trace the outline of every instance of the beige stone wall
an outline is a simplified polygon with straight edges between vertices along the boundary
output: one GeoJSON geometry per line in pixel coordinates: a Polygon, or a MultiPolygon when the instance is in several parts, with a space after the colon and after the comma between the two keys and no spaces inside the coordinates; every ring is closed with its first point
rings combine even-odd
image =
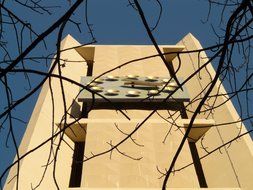
{"type": "MultiPolygon", "coordinates": [[[[144,157],[139,161],[133,160],[122,155],[114,151],[110,160],[110,153],[85,163],[83,169],[83,177],[82,186],[87,187],[111,187],[132,188],[136,187],[141,188],[148,188],[161,187],[163,179],[157,179],[162,175],[157,171],[156,167],[163,171],[167,168],[182,138],[182,134],[179,130],[175,132],[173,127],[172,135],[169,135],[165,143],[162,142],[170,127],[169,124],[154,123],[150,124],[148,120],[147,122],[134,137],[137,143],[139,143],[145,147],[139,147],[129,140],[119,147],[119,150],[135,158],[144,157]]],[[[113,68],[131,60],[151,55],[156,54],[155,49],[151,46],[96,46],[95,51],[94,76],[99,75],[111,68],[113,68]]],[[[110,148],[110,146],[106,143],[112,141],[113,144],[120,142],[125,136],[115,127],[113,122],[101,124],[88,124],[87,131],[87,140],[85,150],[85,156],[91,156],[91,151],[94,155],[110,148]]],[[[164,77],[168,76],[166,68],[157,57],[148,60],[135,62],[116,70],[111,74],[122,76],[129,74],[137,74],[141,76],[147,76],[151,75],[164,77]]],[[[192,166],[181,172],[176,173],[171,179],[170,187],[198,187],[198,183],[194,168],[192,166]]],[[[114,111],[104,110],[96,110],[89,113],[89,118],[94,119],[108,118],[125,119],[123,115],[114,111]]],[[[129,110],[125,113],[132,119],[140,119],[140,121],[146,118],[151,111],[137,110],[129,110]]],[[[179,160],[180,164],[192,162],[188,144],[183,147],[182,156],[179,160]]],[[[135,127],[137,123],[129,123],[123,124],[121,123],[117,126],[122,130],[127,133],[131,132],[135,127]]],[[[168,117],[167,111],[159,111],[164,117],[168,117]]],[[[151,117],[154,119],[161,119],[156,113],[151,117]]]]}
{"type": "MultiPolygon", "coordinates": [[[[248,169],[253,168],[252,155],[252,141],[248,135],[247,135],[232,143],[229,147],[227,146],[221,149],[221,153],[217,151],[211,155],[205,158],[201,161],[207,181],[208,187],[241,187],[249,189],[253,188],[253,181],[250,179],[253,174],[253,170],[248,169]]],[[[238,135],[241,128],[241,133],[246,131],[244,125],[240,126],[240,123],[236,124],[233,124],[212,128],[207,132],[203,141],[204,146],[208,147],[208,151],[212,150],[232,139],[238,135]]],[[[209,116],[209,118],[213,118],[217,123],[224,123],[237,120],[240,118],[234,108],[231,101],[230,101],[215,110],[214,114],[209,116]]],[[[199,77],[195,77],[187,84],[187,88],[190,94],[191,98],[194,98],[199,89],[205,87],[210,82],[210,78],[206,70],[202,70],[201,73],[201,80],[199,77]]],[[[178,74],[185,77],[198,68],[198,56],[197,52],[192,54],[186,54],[182,56],[182,68],[178,74]]],[[[202,48],[200,44],[193,35],[189,34],[178,43],[186,47],[186,50],[193,50],[202,48]]],[[[212,78],[215,76],[215,72],[212,66],[210,64],[206,67],[212,78]]],[[[203,51],[200,55],[201,59],[200,66],[207,61],[205,53],[203,51]]],[[[201,147],[200,141],[197,143],[200,156],[207,154],[201,147]]],[[[216,106],[222,103],[227,99],[224,97],[219,97],[216,101],[216,106]]],[[[227,93],[221,84],[220,93],[227,93]]],[[[193,112],[197,105],[197,104],[195,104],[189,107],[193,112]]],[[[218,85],[216,85],[212,93],[215,94],[218,90],[218,85]]],[[[206,118],[206,115],[199,115],[200,118],[206,118]]],[[[208,104],[211,105],[214,99],[211,99],[208,104]]],[[[192,114],[188,112],[189,117],[192,114]]]]}
{"type": "MultiPolygon", "coordinates": [[[[163,180],[159,179],[160,175],[156,168],[163,171],[168,167],[183,136],[184,131],[173,127],[164,144],[164,137],[171,127],[169,123],[162,122],[158,114],[153,114],[152,121],[147,121],[133,137],[140,144],[145,146],[138,146],[130,140],[118,147],[120,151],[135,158],[143,157],[139,161],[128,158],[115,150],[111,155],[107,154],[88,161],[84,163],[81,188],[76,189],[109,188],[113,189],[118,188],[144,188],[156,189],[160,188],[163,180]]],[[[249,168],[253,168],[252,155],[252,141],[246,136],[233,143],[229,148],[221,148],[222,154],[218,151],[201,161],[208,186],[212,188],[226,187],[230,189],[239,187],[248,188],[253,187],[251,177],[253,173],[249,168]]],[[[85,148],[85,156],[90,156],[104,151],[110,148],[109,142],[115,144],[121,141],[125,136],[115,127],[114,118],[121,130],[127,133],[135,129],[137,122],[127,122],[121,113],[111,110],[97,110],[90,112],[89,119],[106,119],[101,123],[97,124],[93,123],[88,124],[85,148]]],[[[43,87],[19,149],[22,154],[32,149],[48,138],[52,131],[52,107],[48,81],[43,87]]],[[[95,45],[93,76],[98,75],[110,69],[130,60],[155,54],[156,52],[153,46],[147,46],[95,45]]],[[[30,189],[31,185],[35,186],[40,180],[44,170],[42,166],[46,164],[50,148],[50,143],[47,144],[21,161],[20,176],[20,189],[30,189]]],[[[137,62],[111,72],[112,75],[124,76],[128,74],[136,74],[144,76],[152,75],[166,77],[168,73],[166,68],[158,57],[137,62]]],[[[56,178],[61,189],[68,189],[69,179],[73,152],[65,142],[61,144],[57,163],[56,178]]],[[[228,126],[214,127],[207,132],[203,143],[211,150],[234,137],[238,132],[237,124],[228,126]]],[[[194,167],[192,166],[171,175],[168,186],[172,188],[198,188],[199,186],[194,167]]],[[[79,82],[81,76],[86,75],[87,67],[85,62],[69,62],[63,69],[63,75],[79,82]]],[[[224,107],[217,109],[212,118],[218,123],[234,120],[238,118],[237,114],[230,101],[224,107]]],[[[197,54],[185,54],[181,56],[182,65],[178,75],[185,78],[197,68],[197,54]]],[[[52,80],[55,104],[55,122],[59,122],[63,114],[62,97],[58,78],[52,80]]],[[[210,79],[203,70],[200,81],[196,76],[186,85],[191,98],[195,97],[196,93],[208,83],[210,79]]],[[[188,144],[186,143],[176,164],[176,169],[184,166],[192,161],[188,144]]],[[[64,86],[68,107],[78,92],[79,88],[70,83],[64,82],[64,86]]],[[[53,163],[51,164],[39,189],[56,189],[53,181],[52,172],[53,163]]],[[[201,48],[200,43],[189,33],[179,44],[184,45],[187,50],[201,48]]],[[[136,110],[127,110],[127,115],[132,119],[142,120],[152,111],[136,110]]],[[[70,60],[84,60],[81,56],[73,49],[62,53],[62,58],[70,60]]],[[[16,168],[12,168],[4,189],[15,189],[15,179],[7,183],[16,173],[16,168]]],[[[72,37],[68,36],[62,43],[62,49],[79,45],[72,37]]],[[[200,142],[196,142],[200,156],[206,155],[202,148],[201,150],[200,142]]],[[[207,67],[213,78],[215,73],[211,65],[207,67]]],[[[158,111],[164,118],[169,116],[167,111],[158,111]]],[[[73,148],[73,142],[65,135],[66,142],[73,148]]],[[[193,111],[198,102],[188,108],[193,111]]],[[[177,68],[177,59],[172,63],[177,68]]],[[[223,99],[219,98],[217,103],[222,103],[223,99]]],[[[198,118],[206,118],[203,114],[198,118]]],[[[60,140],[56,139],[56,143],[60,140]]]]}
{"type": "MultiPolygon", "coordinates": [[[[25,134],[20,145],[19,150],[21,155],[33,149],[50,137],[52,132],[52,104],[48,80],[42,89],[30,120],[25,134]]],[[[20,173],[19,190],[25,190],[30,189],[38,184],[42,177],[43,173],[50,151],[50,142],[49,142],[32,153],[20,162],[20,173]]],[[[68,186],[72,160],[73,151],[64,141],[61,145],[57,161],[56,172],[56,178],[61,189],[66,189],[68,186]]],[[[81,74],[86,73],[86,66],[85,62],[72,62],[67,64],[62,70],[62,75],[79,82],[81,74]]],[[[63,114],[63,108],[62,97],[60,89],[59,80],[55,78],[52,78],[52,82],[55,105],[55,123],[60,121],[63,114]]],[[[40,189],[56,189],[53,179],[53,163],[51,163],[48,168],[47,172],[39,188],[40,189]]],[[[67,105],[70,106],[73,98],[79,91],[79,87],[76,87],[70,83],[64,82],[64,89],[65,87],[67,105]]],[[[4,188],[5,190],[16,189],[16,178],[12,179],[16,174],[16,167],[11,169],[4,188]]],[[[61,58],[71,60],[84,60],[75,50],[70,50],[62,53],[61,58]]],[[[61,47],[63,49],[79,45],[81,45],[71,37],[67,36],[62,42],[61,47]]],[[[73,142],[65,136],[64,138],[69,145],[73,148],[73,142]]],[[[54,142],[56,145],[59,141],[58,137],[54,142]]],[[[54,131],[58,130],[56,125],[54,125],[54,131]]],[[[50,161],[51,162],[53,158],[52,154],[50,161]]],[[[58,73],[56,69],[54,73],[58,73]]],[[[56,147],[54,144],[54,152],[56,147]]]]}

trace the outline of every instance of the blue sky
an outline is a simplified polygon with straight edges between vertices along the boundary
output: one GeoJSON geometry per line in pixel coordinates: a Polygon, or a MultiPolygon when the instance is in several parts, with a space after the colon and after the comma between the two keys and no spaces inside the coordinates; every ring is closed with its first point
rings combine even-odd
{"type": "MultiPolygon", "coordinates": [[[[211,23],[216,29],[219,25],[220,17],[219,17],[221,9],[218,7],[213,7],[209,21],[205,23],[202,22],[207,19],[208,11],[208,3],[204,0],[165,0],[161,2],[163,6],[162,16],[159,25],[153,33],[159,45],[160,44],[175,44],[183,37],[190,32],[198,39],[204,47],[211,45],[216,44],[217,38],[211,28],[211,23]]],[[[93,26],[94,34],[98,44],[151,44],[143,25],[137,12],[129,6],[127,0],[92,0],[88,2],[89,10],[88,8],[89,21],[93,26]]],[[[53,23],[58,18],[60,17],[69,6],[68,1],[49,1],[52,5],[57,3],[62,6],[54,10],[51,16],[47,14],[42,15],[35,13],[31,13],[31,11],[23,8],[16,4],[14,5],[10,2],[6,3],[6,7],[10,8],[18,15],[25,20],[31,22],[35,30],[40,33],[53,23]]],[[[86,43],[90,41],[90,37],[88,33],[87,28],[84,24],[84,6],[81,6],[77,11],[73,17],[74,21],[81,22],[81,34],[77,29],[74,24],[68,23],[63,35],[65,36],[69,33],[81,43],[86,43]]],[[[12,162],[15,154],[12,143],[9,141],[9,149],[5,146],[7,130],[3,128],[0,134],[0,151],[1,153],[0,174],[6,166],[12,162]]],[[[155,2],[151,0],[146,0],[141,2],[150,26],[154,26],[156,20],[158,16],[159,8],[155,2]]],[[[38,93],[36,93],[32,98],[14,111],[15,116],[21,118],[27,122],[33,109],[38,93]]],[[[46,38],[48,49],[44,50],[43,45],[39,45],[30,55],[39,56],[55,52],[56,36],[56,31],[46,38]]],[[[16,92],[13,96],[18,97],[29,87],[24,81],[24,77],[20,75],[10,76],[10,82],[15,88],[16,92]]],[[[14,59],[18,54],[16,42],[13,38],[13,29],[6,28],[10,34],[5,36],[9,43],[9,48],[15,50],[11,52],[14,59]]],[[[22,122],[15,120],[14,125],[15,133],[19,142],[21,139],[26,127],[22,122]]],[[[44,70],[49,68],[43,63],[31,63],[28,67],[44,70]]],[[[39,81],[40,77],[31,77],[31,80],[35,83],[39,81]]],[[[29,40],[26,36],[24,39],[25,46],[29,44],[29,40]]],[[[4,89],[1,85],[1,91],[4,89]]]]}
{"type": "MultiPolygon", "coordinates": [[[[133,10],[130,6],[127,6],[127,1],[116,1],[112,0],[106,1],[100,1],[97,0],[88,2],[89,10],[88,12],[89,16],[89,20],[93,25],[94,33],[99,44],[150,44],[150,41],[145,31],[137,12],[133,10]]],[[[154,32],[154,34],[159,44],[174,44],[178,41],[185,35],[191,31],[204,45],[212,44],[215,39],[215,35],[209,35],[211,28],[209,24],[202,24],[202,20],[206,20],[208,8],[207,2],[195,0],[191,1],[185,0],[181,0],[177,1],[173,0],[174,1],[162,1],[163,7],[162,16],[159,24],[157,28],[154,32]]],[[[154,26],[159,12],[159,8],[155,2],[156,1],[143,1],[142,5],[150,26],[154,26]]],[[[87,36],[80,35],[76,34],[75,37],[81,41],[85,40],[87,36]]],[[[80,10],[80,16],[83,16],[83,12],[80,10]]]]}

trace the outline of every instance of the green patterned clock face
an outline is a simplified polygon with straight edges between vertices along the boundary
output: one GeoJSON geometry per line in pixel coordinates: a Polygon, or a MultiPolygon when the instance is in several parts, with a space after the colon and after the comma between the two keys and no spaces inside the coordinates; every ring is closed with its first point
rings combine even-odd
{"type": "MultiPolygon", "coordinates": [[[[142,101],[145,99],[155,101],[161,101],[168,97],[175,89],[177,91],[167,100],[176,101],[181,101],[179,102],[189,101],[189,96],[186,88],[184,86],[182,91],[181,89],[177,89],[177,84],[173,81],[169,81],[169,79],[164,77],[150,76],[144,77],[136,75],[116,76],[108,75],[110,76],[105,76],[94,80],[94,77],[81,77],[81,84],[88,86],[91,91],[86,90],[82,90],[78,98],[79,101],[90,101],[93,99],[92,92],[96,92],[94,96],[96,101],[103,101],[103,96],[108,99],[112,101],[119,102],[129,102],[142,101]],[[101,96],[97,95],[100,94],[101,96]]],[[[184,80],[181,78],[178,79],[182,82],[184,80]]]]}

